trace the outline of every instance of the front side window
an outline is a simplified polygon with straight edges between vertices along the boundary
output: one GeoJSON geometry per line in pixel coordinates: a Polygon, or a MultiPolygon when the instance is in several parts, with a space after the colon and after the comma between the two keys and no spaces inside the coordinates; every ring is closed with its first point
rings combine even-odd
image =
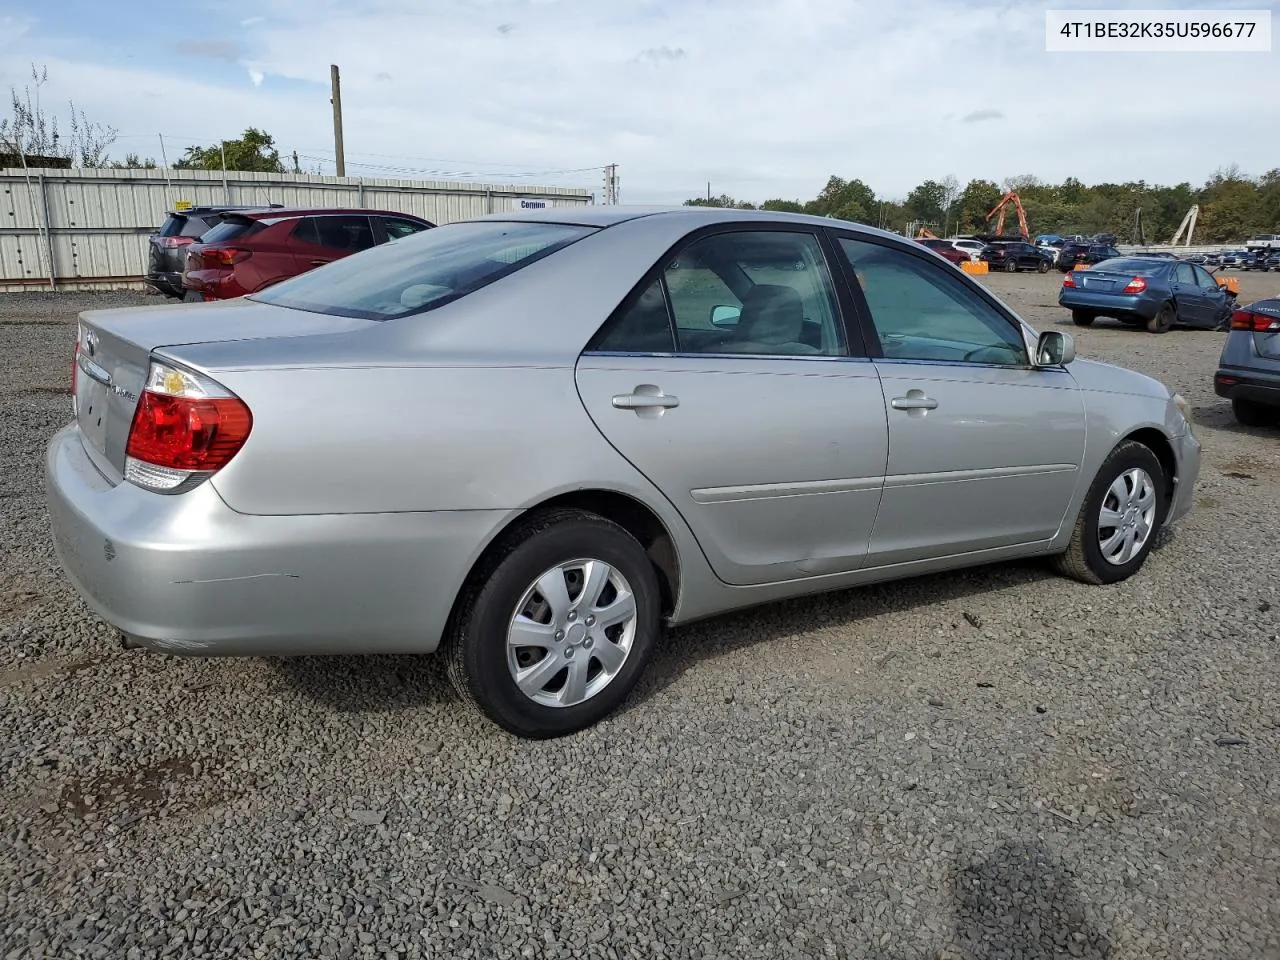
{"type": "Polygon", "coordinates": [[[596,228],[562,224],[484,221],[454,223],[428,230],[341,259],[320,270],[303,273],[252,295],[250,299],[306,311],[376,320],[391,319],[419,313],[458,298],[498,280],[595,232],[596,228]]]}
{"type": "Polygon", "coordinates": [[[389,218],[383,218],[382,222],[389,240],[393,240],[419,232],[427,228],[423,225],[412,221],[389,218]]]}
{"type": "Polygon", "coordinates": [[[1027,347],[1019,328],[948,271],[935,264],[896,248],[849,238],[840,238],[839,245],[855,273],[886,359],[1012,365],[1028,365],[1027,347]]]}

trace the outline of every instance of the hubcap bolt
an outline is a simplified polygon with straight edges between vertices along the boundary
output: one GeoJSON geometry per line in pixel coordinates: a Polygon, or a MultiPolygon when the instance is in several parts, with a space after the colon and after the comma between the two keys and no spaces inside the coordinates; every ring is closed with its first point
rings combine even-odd
{"type": "Polygon", "coordinates": [[[573,647],[571,646],[565,650],[564,655],[567,658],[572,658],[574,653],[573,647]]]}
{"type": "Polygon", "coordinates": [[[584,648],[591,648],[594,642],[591,637],[587,637],[583,643],[584,648]]]}
{"type": "Polygon", "coordinates": [[[554,635],[556,641],[562,641],[565,635],[563,630],[557,630],[554,635]]]}
{"type": "Polygon", "coordinates": [[[585,621],[587,626],[593,626],[595,622],[595,616],[588,616],[585,621]]]}
{"type": "Polygon", "coordinates": [[[567,619],[571,622],[575,620],[577,616],[576,612],[570,611],[567,616],[567,619]]]}

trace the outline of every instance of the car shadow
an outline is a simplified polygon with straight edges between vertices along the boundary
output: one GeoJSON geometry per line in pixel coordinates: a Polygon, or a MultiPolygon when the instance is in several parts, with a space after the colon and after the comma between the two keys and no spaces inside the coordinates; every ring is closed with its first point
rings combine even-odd
{"type": "Polygon", "coordinates": [[[729,655],[741,649],[765,645],[826,628],[851,626],[861,621],[1040,582],[1058,576],[1041,560],[1014,561],[852,588],[770,603],[668,630],[660,640],[654,657],[622,711],[636,708],[679,681],[684,674],[702,662],[729,655]]]}
{"type": "Polygon", "coordinates": [[[1001,958],[1066,957],[1105,960],[1114,954],[1111,940],[1090,915],[1091,911],[1082,900],[1067,869],[1041,841],[1008,841],[973,862],[953,864],[951,882],[955,897],[955,947],[966,960],[994,960],[1001,958]]]}
{"type": "MultiPolygon", "coordinates": [[[[636,688],[618,712],[630,711],[663,691],[700,662],[729,654],[742,648],[771,643],[799,634],[833,626],[837,627],[888,614],[1038,582],[1056,576],[1041,560],[1023,560],[913,578],[911,590],[903,590],[901,581],[859,587],[771,603],[664,631],[652,660],[636,688]]],[[[265,662],[295,691],[318,705],[337,712],[388,712],[459,700],[448,679],[443,658],[435,655],[337,655],[278,658],[265,658],[265,662]]]]}
{"type": "Polygon", "coordinates": [[[1280,415],[1272,426],[1248,427],[1239,423],[1235,418],[1230,402],[1224,399],[1204,404],[1195,404],[1191,417],[1193,425],[1247,436],[1270,437],[1275,436],[1280,425],[1280,415]]]}

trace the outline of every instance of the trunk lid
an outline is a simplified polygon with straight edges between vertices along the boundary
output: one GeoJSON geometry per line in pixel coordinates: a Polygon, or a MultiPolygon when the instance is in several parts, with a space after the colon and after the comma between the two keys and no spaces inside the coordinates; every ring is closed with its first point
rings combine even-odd
{"type": "Polygon", "coordinates": [[[1133,273],[1119,273],[1092,269],[1075,277],[1076,286],[1091,292],[1108,293],[1119,293],[1126,287],[1133,278],[1133,273]]]}
{"type": "Polygon", "coordinates": [[[73,409],[88,455],[111,482],[118,483],[123,477],[128,436],[154,350],[193,344],[342,333],[376,326],[375,321],[305,312],[241,299],[154,307],[85,311],[79,317],[73,409]]]}

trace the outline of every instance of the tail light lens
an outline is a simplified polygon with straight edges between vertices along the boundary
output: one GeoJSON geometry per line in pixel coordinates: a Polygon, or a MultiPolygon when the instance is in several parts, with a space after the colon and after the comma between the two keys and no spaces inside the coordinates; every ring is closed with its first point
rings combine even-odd
{"type": "Polygon", "coordinates": [[[252,416],[245,402],[207,377],[154,360],[134,415],[126,447],[126,479],[149,490],[178,494],[200,483],[226,465],[244,445],[252,429],[252,416]]]}
{"type": "Polygon", "coordinates": [[[166,248],[175,248],[188,245],[194,242],[195,237],[177,236],[159,237],[159,245],[166,248]]]}
{"type": "Polygon", "coordinates": [[[250,257],[251,251],[239,248],[216,247],[212,248],[206,248],[200,251],[200,257],[207,263],[219,266],[232,266],[250,257]]]}
{"type": "Polygon", "coordinates": [[[1147,288],[1147,283],[1142,277],[1133,277],[1121,292],[1128,294],[1134,294],[1144,292],[1147,288]]]}
{"type": "Polygon", "coordinates": [[[1273,317],[1241,308],[1233,311],[1231,322],[1231,329],[1255,332],[1275,332],[1280,331],[1280,317],[1273,317]]]}
{"type": "Polygon", "coordinates": [[[1074,288],[1075,286],[1073,271],[1067,271],[1064,276],[1062,286],[1065,288],[1074,288]]]}
{"type": "Polygon", "coordinates": [[[73,416],[78,416],[78,402],[77,398],[78,384],[78,376],[80,347],[83,334],[82,328],[77,325],[73,354],[72,368],[71,373],[71,386],[70,390],[72,401],[72,406],[73,416]]]}

